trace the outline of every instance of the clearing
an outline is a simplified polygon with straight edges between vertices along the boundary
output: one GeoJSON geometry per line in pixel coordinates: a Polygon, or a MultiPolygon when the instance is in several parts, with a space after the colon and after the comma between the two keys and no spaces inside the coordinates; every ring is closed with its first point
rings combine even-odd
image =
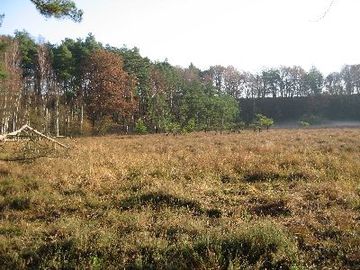
{"type": "Polygon", "coordinates": [[[73,148],[60,155],[40,157],[26,162],[0,162],[0,263],[2,268],[103,269],[111,268],[140,269],[308,269],[358,269],[360,262],[360,129],[322,129],[280,130],[258,133],[247,131],[240,134],[226,134],[220,135],[200,133],[175,136],[156,135],[134,136],[112,136],[61,140],[73,148]]]}

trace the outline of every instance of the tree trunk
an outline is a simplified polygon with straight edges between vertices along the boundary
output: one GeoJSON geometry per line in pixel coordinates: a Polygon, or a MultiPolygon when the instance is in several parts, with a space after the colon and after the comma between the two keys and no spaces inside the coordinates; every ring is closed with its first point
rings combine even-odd
{"type": "Polygon", "coordinates": [[[60,135],[60,129],[59,116],[60,118],[59,109],[59,96],[57,96],[56,101],[56,113],[55,111],[56,116],[54,117],[56,117],[55,124],[56,137],[59,137],[60,135]]]}
{"type": "Polygon", "coordinates": [[[84,113],[84,107],[82,103],[81,105],[80,120],[80,133],[83,134],[83,129],[84,113]]]}

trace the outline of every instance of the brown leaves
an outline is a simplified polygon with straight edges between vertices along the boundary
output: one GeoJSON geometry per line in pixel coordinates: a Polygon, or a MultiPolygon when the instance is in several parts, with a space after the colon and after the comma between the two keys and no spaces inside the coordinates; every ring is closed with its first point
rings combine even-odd
{"type": "Polygon", "coordinates": [[[85,68],[86,86],[86,90],[85,92],[88,112],[93,123],[107,115],[115,115],[126,116],[131,114],[135,110],[137,101],[134,97],[135,83],[135,79],[123,70],[123,61],[121,57],[115,53],[104,50],[97,50],[90,55],[85,68]]]}

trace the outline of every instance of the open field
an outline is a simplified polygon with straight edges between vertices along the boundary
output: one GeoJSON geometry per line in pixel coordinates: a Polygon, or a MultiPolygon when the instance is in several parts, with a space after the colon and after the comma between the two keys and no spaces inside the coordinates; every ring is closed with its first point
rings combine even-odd
{"type": "Polygon", "coordinates": [[[102,269],[325,269],[360,269],[360,129],[306,129],[300,130],[272,130],[268,132],[214,135],[199,133],[177,136],[156,135],[85,138],[63,141],[75,147],[57,157],[43,157],[29,163],[0,162],[0,268],[9,269],[25,268],[102,269]]]}

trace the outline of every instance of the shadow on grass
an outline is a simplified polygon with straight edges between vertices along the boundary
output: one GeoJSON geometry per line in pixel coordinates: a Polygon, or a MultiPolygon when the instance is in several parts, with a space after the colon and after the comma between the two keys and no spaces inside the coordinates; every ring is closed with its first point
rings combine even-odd
{"type": "Polygon", "coordinates": [[[280,174],[276,172],[267,171],[263,171],[259,170],[261,171],[247,172],[246,171],[244,175],[243,176],[243,180],[250,183],[260,182],[271,181],[283,180],[290,181],[305,180],[309,180],[310,178],[311,177],[307,174],[302,172],[292,172],[288,174],[280,174]]]}
{"type": "Polygon", "coordinates": [[[7,208],[12,210],[21,211],[25,210],[30,209],[31,205],[31,199],[27,197],[23,197],[17,196],[19,197],[13,197],[7,198],[2,202],[0,202],[0,211],[2,211],[6,209],[7,208]]]}
{"type": "Polygon", "coordinates": [[[0,177],[5,176],[9,176],[10,174],[10,170],[6,168],[0,168],[0,177]]]}
{"type": "Polygon", "coordinates": [[[279,216],[283,216],[290,215],[291,213],[290,209],[288,208],[287,203],[283,200],[277,200],[279,201],[275,201],[265,202],[259,205],[252,207],[251,212],[252,212],[257,215],[270,216],[274,217],[279,216]]]}
{"type": "Polygon", "coordinates": [[[132,196],[120,201],[120,209],[125,210],[138,209],[144,206],[149,206],[154,209],[157,210],[164,207],[168,207],[176,209],[181,208],[186,209],[190,211],[195,215],[205,215],[212,218],[220,218],[222,214],[221,210],[213,208],[209,209],[204,209],[199,202],[191,199],[183,198],[162,192],[151,192],[136,196],[132,196]]]}
{"type": "Polygon", "coordinates": [[[255,172],[249,172],[245,173],[243,177],[244,181],[252,183],[256,182],[267,181],[273,181],[278,180],[282,178],[280,174],[272,172],[257,171],[255,172]]]}

